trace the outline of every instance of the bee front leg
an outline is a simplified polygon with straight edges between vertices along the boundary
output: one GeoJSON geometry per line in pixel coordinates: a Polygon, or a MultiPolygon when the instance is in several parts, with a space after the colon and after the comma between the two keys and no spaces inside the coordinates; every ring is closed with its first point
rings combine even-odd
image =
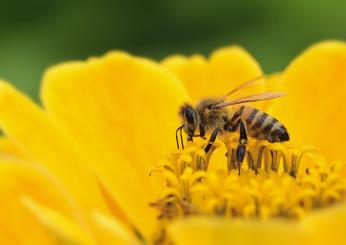
{"type": "Polygon", "coordinates": [[[211,135],[211,136],[208,143],[204,149],[204,150],[207,154],[208,152],[212,146],[215,141],[219,132],[220,133],[222,132],[220,128],[215,128],[211,135]]]}
{"type": "Polygon", "coordinates": [[[247,134],[245,125],[243,121],[241,119],[239,127],[240,131],[239,143],[236,152],[236,163],[238,167],[238,173],[240,176],[240,169],[243,161],[245,157],[246,151],[246,146],[248,142],[247,134]]]}

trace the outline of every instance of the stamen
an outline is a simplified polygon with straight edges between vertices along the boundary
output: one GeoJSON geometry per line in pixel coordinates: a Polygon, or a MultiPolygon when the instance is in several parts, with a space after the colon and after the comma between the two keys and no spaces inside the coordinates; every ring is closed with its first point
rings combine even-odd
{"type": "Polygon", "coordinates": [[[298,219],[315,209],[346,201],[346,166],[341,163],[328,164],[317,154],[311,154],[313,147],[294,148],[282,143],[271,143],[249,139],[244,162],[241,168],[241,173],[238,177],[238,168],[236,158],[238,141],[231,139],[227,144],[227,152],[224,159],[224,169],[210,170],[210,160],[212,155],[221,144],[218,140],[214,143],[209,151],[205,153],[204,148],[209,141],[201,140],[194,142],[189,142],[185,150],[179,150],[171,155],[168,160],[152,171],[160,174],[166,181],[165,193],[150,205],[158,210],[158,219],[163,220],[169,220],[188,215],[219,215],[227,217],[259,218],[264,219],[279,217],[298,219]],[[314,165],[302,169],[301,163],[306,155],[314,165]]]}

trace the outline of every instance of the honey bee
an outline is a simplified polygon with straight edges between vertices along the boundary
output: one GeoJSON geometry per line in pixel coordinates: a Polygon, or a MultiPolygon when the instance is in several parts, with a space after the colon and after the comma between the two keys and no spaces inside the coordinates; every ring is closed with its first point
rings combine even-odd
{"type": "Polygon", "coordinates": [[[178,132],[180,132],[181,145],[184,149],[182,130],[184,130],[188,137],[188,141],[193,141],[193,137],[200,137],[205,138],[206,133],[211,135],[208,143],[203,150],[207,153],[210,149],[218,136],[226,132],[231,133],[239,130],[239,141],[236,153],[236,162],[239,168],[244,159],[246,151],[246,147],[248,140],[248,136],[261,140],[266,140],[272,143],[279,142],[289,141],[289,135],[285,126],[276,119],[268,114],[256,108],[245,105],[243,103],[267,100],[284,96],[286,94],[279,92],[268,92],[242,97],[238,99],[227,101],[227,98],[240,90],[253,84],[265,76],[263,75],[242,84],[222,97],[216,98],[207,98],[202,100],[194,106],[190,104],[186,103],[181,106],[179,113],[183,124],[176,130],[176,142],[179,150],[179,143],[178,132]],[[198,130],[200,134],[194,134],[198,130]]]}

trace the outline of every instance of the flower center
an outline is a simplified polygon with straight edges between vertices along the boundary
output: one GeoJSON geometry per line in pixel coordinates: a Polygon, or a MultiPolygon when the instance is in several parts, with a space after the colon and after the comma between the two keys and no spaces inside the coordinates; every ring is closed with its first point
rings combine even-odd
{"type": "Polygon", "coordinates": [[[338,202],[346,201],[346,168],[344,164],[339,162],[328,164],[319,155],[311,153],[311,146],[300,149],[290,147],[286,144],[278,143],[272,144],[251,139],[248,144],[246,155],[239,174],[235,159],[237,143],[232,139],[227,145],[227,152],[224,157],[224,168],[218,169],[212,169],[213,155],[216,151],[221,150],[221,142],[217,141],[207,155],[203,150],[208,140],[200,140],[196,142],[190,142],[186,148],[172,153],[168,160],[154,170],[164,177],[166,184],[161,197],[150,205],[159,211],[158,219],[167,222],[183,216],[198,215],[215,215],[233,218],[258,218],[265,219],[282,217],[280,218],[298,219],[314,209],[328,206],[338,202]]]}

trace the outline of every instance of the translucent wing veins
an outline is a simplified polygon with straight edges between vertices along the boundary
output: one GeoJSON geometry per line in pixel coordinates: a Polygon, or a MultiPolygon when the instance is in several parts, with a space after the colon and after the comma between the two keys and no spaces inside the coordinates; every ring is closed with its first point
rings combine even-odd
{"type": "Polygon", "coordinates": [[[237,99],[231,101],[225,102],[220,103],[213,106],[212,109],[218,109],[229,106],[239,104],[250,102],[260,101],[272,99],[284,96],[287,94],[280,92],[264,92],[266,93],[262,93],[248,96],[237,99]]]}

